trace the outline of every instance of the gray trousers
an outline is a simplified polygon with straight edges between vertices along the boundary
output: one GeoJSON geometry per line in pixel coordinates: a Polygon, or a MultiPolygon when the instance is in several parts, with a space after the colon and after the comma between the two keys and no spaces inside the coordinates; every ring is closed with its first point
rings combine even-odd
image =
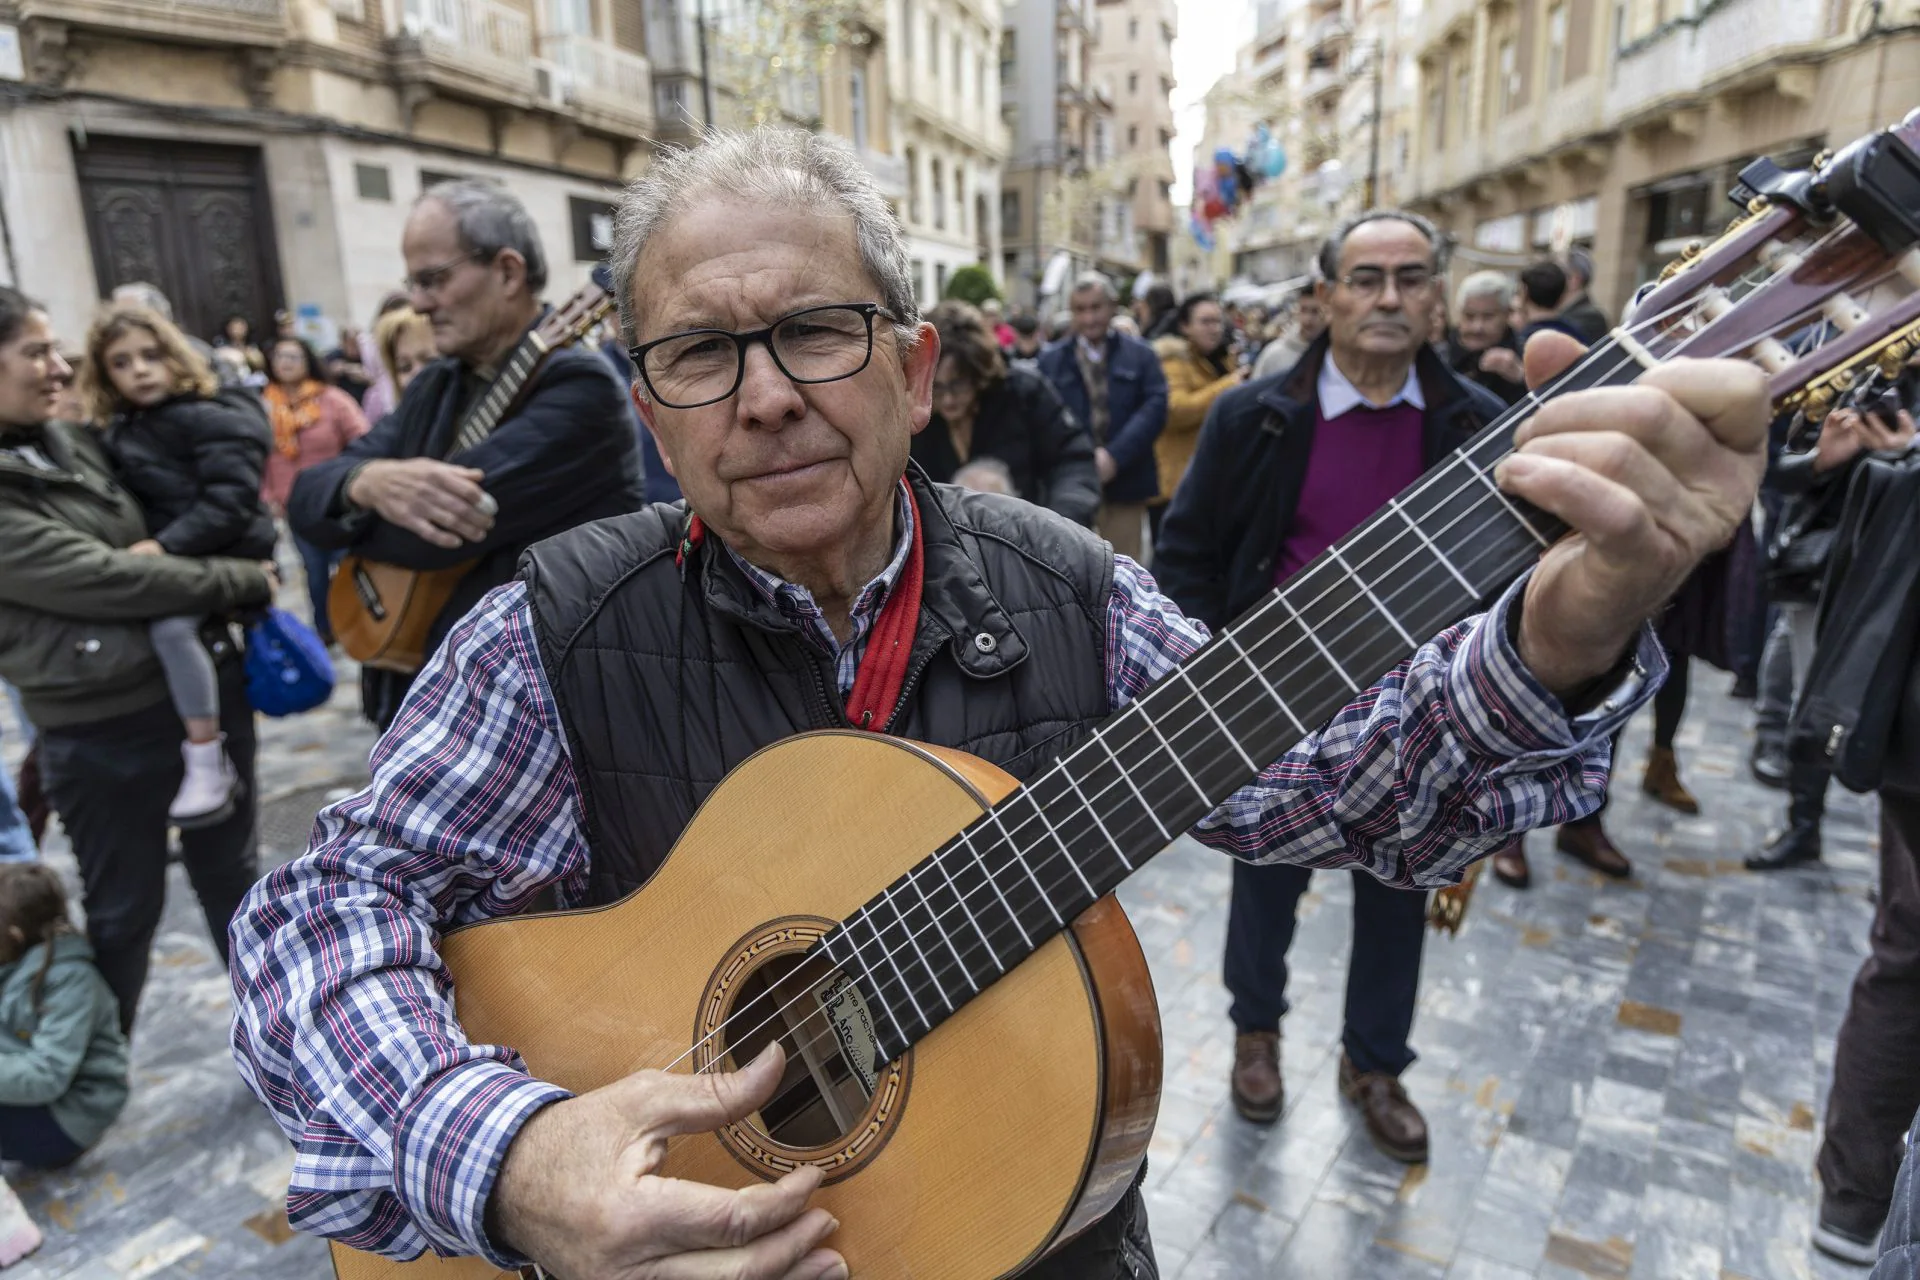
{"type": "Polygon", "coordinates": [[[1777,606],[1778,618],[1763,651],[1755,711],[1757,732],[1762,742],[1784,740],[1795,696],[1806,680],[1815,646],[1816,605],[1783,602],[1777,606]]]}
{"type": "Polygon", "coordinates": [[[200,639],[199,632],[203,619],[198,616],[178,616],[155,620],[149,624],[149,636],[162,667],[175,712],[182,718],[217,718],[220,712],[218,680],[212,657],[200,639]]]}

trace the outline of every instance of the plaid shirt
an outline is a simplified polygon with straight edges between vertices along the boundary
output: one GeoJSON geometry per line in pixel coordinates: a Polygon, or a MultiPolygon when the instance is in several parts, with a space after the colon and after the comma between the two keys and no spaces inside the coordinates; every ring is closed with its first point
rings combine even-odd
{"type": "MultiPolygon", "coordinates": [[[[294,1226],[402,1260],[425,1251],[482,1255],[506,1270],[523,1263],[485,1236],[485,1208],[498,1170],[521,1123],[567,1092],[532,1078],[511,1046],[470,1044],[457,1023],[436,941],[441,930],[521,910],[550,885],[564,907],[584,901],[589,858],[576,784],[521,583],[495,590],[459,623],[419,677],[395,724],[371,754],[372,784],[320,813],[311,850],[257,884],[230,927],[237,1006],[232,1039],[240,1072],[296,1145],[286,1210],[294,1226]]],[[[1522,665],[1508,640],[1507,620],[1521,583],[1485,615],[1440,634],[1200,823],[1197,838],[1238,857],[1325,867],[1361,866],[1391,884],[1447,884],[1515,831],[1562,822],[1596,810],[1607,785],[1610,737],[1665,677],[1665,656],[1644,628],[1630,679],[1594,715],[1571,721],[1522,665]]],[[[1198,648],[1208,633],[1180,613],[1139,566],[1119,556],[1107,616],[1107,683],[1113,708],[1125,706],[1198,648]]],[[[814,616],[805,633],[839,660],[844,687],[902,556],[856,602],[855,640],[841,652],[806,592],[755,571],[752,576],[786,608],[814,616]]]]}

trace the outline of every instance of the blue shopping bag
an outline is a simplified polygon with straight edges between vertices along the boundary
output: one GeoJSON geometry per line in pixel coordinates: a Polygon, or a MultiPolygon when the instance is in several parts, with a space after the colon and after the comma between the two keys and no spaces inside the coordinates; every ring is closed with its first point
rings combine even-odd
{"type": "Polygon", "coordinates": [[[311,627],[284,609],[270,608],[249,628],[245,668],[248,698],[255,710],[274,718],[308,711],[329,701],[336,680],[326,646],[311,627]]]}

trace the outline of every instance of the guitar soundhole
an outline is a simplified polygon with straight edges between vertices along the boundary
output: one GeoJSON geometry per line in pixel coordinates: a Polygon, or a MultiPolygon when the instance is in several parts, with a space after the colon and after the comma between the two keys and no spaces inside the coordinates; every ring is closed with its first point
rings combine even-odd
{"type": "Polygon", "coordinates": [[[784,1147],[806,1149],[834,1146],[860,1126],[885,1065],[878,1062],[872,1023],[857,988],[822,961],[794,952],[769,957],[742,977],[727,1025],[743,1028],[726,1048],[734,1066],[748,1063],[776,1039],[786,1054],[786,1071],[772,1098],[755,1117],[754,1127],[784,1147]]]}

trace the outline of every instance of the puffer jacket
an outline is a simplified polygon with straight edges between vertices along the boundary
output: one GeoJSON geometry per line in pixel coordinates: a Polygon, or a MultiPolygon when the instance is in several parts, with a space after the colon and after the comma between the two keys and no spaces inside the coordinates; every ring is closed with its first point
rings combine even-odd
{"type": "Polygon", "coordinates": [[[0,446],[24,442],[36,445],[57,468],[48,472],[0,451],[0,676],[20,689],[29,718],[43,730],[93,722],[143,709],[168,698],[167,687],[147,634],[149,621],[174,615],[215,613],[269,602],[269,579],[254,560],[135,555],[123,549],[149,536],[139,505],[115,477],[98,443],[83,428],[52,422],[36,429],[0,431],[0,446]]]}
{"type": "MultiPolygon", "coordinates": [[[[1084,525],[1092,525],[1100,503],[1100,488],[1091,435],[1083,422],[1075,419],[1051,384],[1032,367],[1016,364],[1002,381],[983,393],[976,408],[970,460],[991,457],[1004,462],[1017,495],[1084,525]]],[[[936,483],[948,483],[964,462],[957,456],[946,423],[937,413],[926,428],[912,438],[911,455],[936,483]]]]}
{"type": "Polygon", "coordinates": [[[185,396],[117,415],[107,426],[102,439],[121,481],[141,505],[151,536],[172,556],[235,556],[257,561],[273,557],[276,530],[260,496],[263,469],[271,443],[271,427],[259,396],[247,387],[228,387],[208,398],[185,396]]]}
{"type": "Polygon", "coordinates": [[[118,1002],[94,965],[92,949],[84,937],[63,932],[26,950],[20,958],[0,970],[0,1105],[24,1107],[46,1106],[59,1128],[81,1149],[93,1146],[120,1113],[128,1097],[128,1043],[120,1028],[118,1002]],[[45,966],[36,1010],[33,989],[45,966]]]}

